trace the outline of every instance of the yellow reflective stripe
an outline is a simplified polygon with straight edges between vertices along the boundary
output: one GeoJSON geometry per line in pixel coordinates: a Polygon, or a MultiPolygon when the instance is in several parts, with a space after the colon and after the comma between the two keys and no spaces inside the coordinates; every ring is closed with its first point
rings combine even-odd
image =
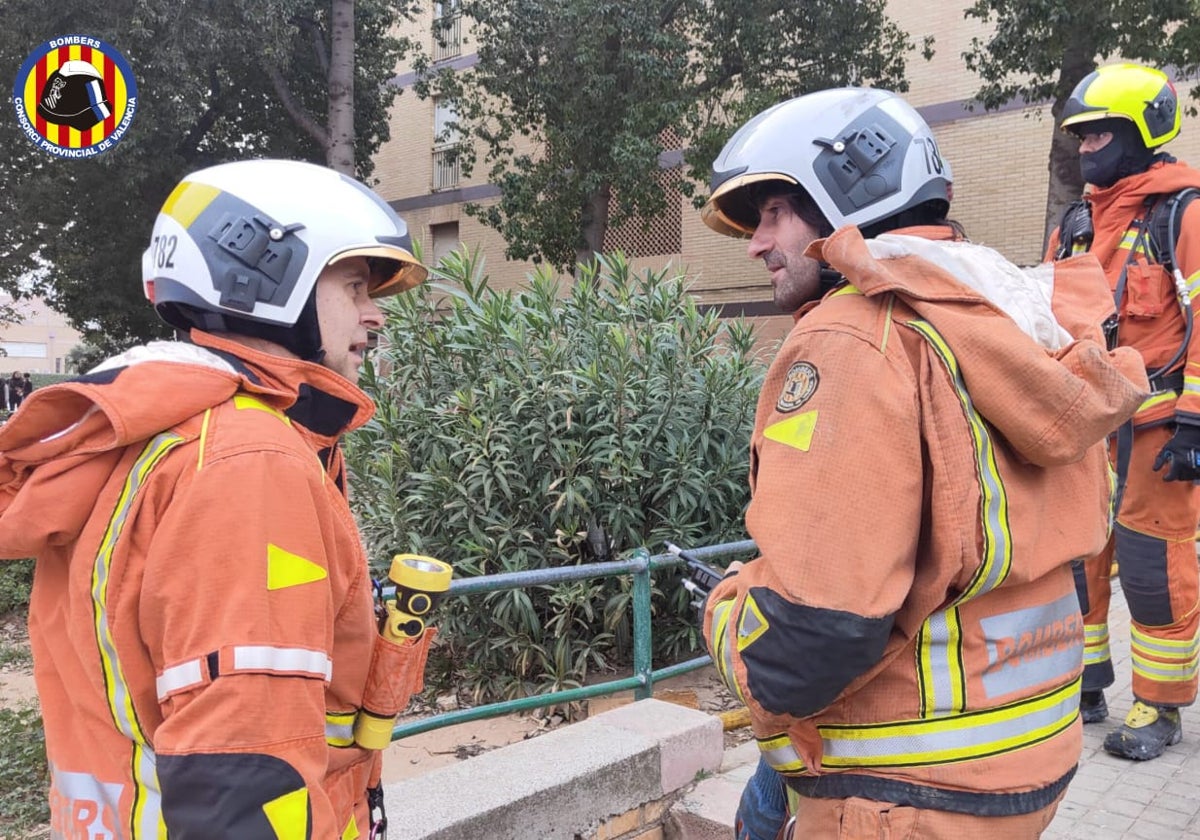
{"type": "Polygon", "coordinates": [[[781,734],[765,739],[758,739],[758,745],[763,758],[774,769],[778,772],[787,772],[796,773],[804,771],[805,767],[788,734],[781,734]]]}
{"type": "Polygon", "coordinates": [[[1178,682],[1193,680],[1200,672],[1200,637],[1195,636],[1190,640],[1175,640],[1152,637],[1135,626],[1131,626],[1131,654],[1133,672],[1153,681],[1178,682]]]}
{"type": "Polygon", "coordinates": [[[926,717],[962,713],[966,703],[966,677],[962,659],[962,633],[958,607],[951,607],[931,615],[922,626],[917,640],[919,689],[922,716],[926,717]]]}
{"type": "Polygon", "coordinates": [[[356,717],[356,712],[336,713],[326,711],[325,735],[328,745],[335,747],[348,747],[354,744],[353,727],[356,717]]]}
{"type": "MultiPolygon", "coordinates": [[[[1134,250],[1134,246],[1137,241],[1138,233],[1137,228],[1129,228],[1124,234],[1118,248],[1128,251],[1134,250]]],[[[1144,240],[1136,249],[1135,254],[1149,258],[1148,251],[1144,240]]]]}
{"type": "Polygon", "coordinates": [[[1011,568],[1012,544],[1007,497],[996,459],[996,452],[988,426],[975,409],[953,352],[932,325],[924,321],[913,321],[909,324],[926,338],[949,372],[964,412],[972,440],[981,495],[981,520],[984,541],[982,562],[974,577],[955,602],[960,604],[997,587],[1007,578],[1011,568]]]}
{"type": "Polygon", "coordinates": [[[212,412],[211,408],[205,411],[199,438],[199,448],[197,460],[197,472],[202,469],[205,451],[208,429],[212,412]]]}
{"type": "Polygon", "coordinates": [[[276,417],[287,425],[291,426],[291,420],[281,412],[271,407],[262,401],[254,397],[244,394],[238,394],[233,397],[233,401],[236,409],[241,410],[255,410],[262,411],[276,417]]]}
{"type": "Polygon", "coordinates": [[[361,834],[357,826],[356,819],[352,813],[349,822],[346,827],[342,832],[340,840],[354,840],[362,835],[361,834]]]}
{"type": "Polygon", "coordinates": [[[1150,651],[1160,652],[1169,655],[1181,655],[1185,652],[1189,654],[1195,652],[1200,641],[1200,636],[1195,636],[1190,640],[1176,640],[1159,638],[1150,635],[1136,626],[1131,624],[1131,640],[1134,646],[1150,651]]]}
{"type": "Polygon", "coordinates": [[[769,624],[758,605],[752,594],[748,593],[744,600],[738,623],[737,650],[741,652],[767,631],[769,624]]]}
{"type": "Polygon", "coordinates": [[[850,283],[846,283],[829,294],[830,298],[849,295],[860,295],[863,293],[850,283]]]}
{"type": "Polygon", "coordinates": [[[946,764],[978,759],[1025,748],[1053,737],[1068,728],[1078,716],[1080,680],[1076,679],[1059,689],[1025,700],[991,709],[926,720],[907,721],[866,726],[830,725],[817,727],[824,743],[823,766],[832,769],[849,769],[865,767],[898,767],[946,764]]]}
{"type": "Polygon", "coordinates": [[[149,441],[135,460],[126,478],[98,550],[93,567],[91,587],[94,624],[109,710],[116,728],[135,743],[131,770],[135,789],[131,814],[130,836],[135,839],[166,836],[161,814],[161,799],[155,767],[154,754],[142,729],[133,705],[132,694],[123,673],[109,626],[107,600],[113,554],[137,495],[152,470],[170,450],[184,441],[183,437],[166,431],[149,441]]]}
{"type": "Polygon", "coordinates": [[[735,677],[732,648],[728,643],[728,627],[734,601],[728,600],[717,603],[714,608],[711,635],[713,651],[713,660],[725,685],[744,703],[745,700],[735,677]]]}
{"type": "Polygon", "coordinates": [[[1200,376],[1185,375],[1184,380],[1184,393],[1200,393],[1200,376]]]}
{"type": "Polygon", "coordinates": [[[1200,658],[1194,656],[1187,660],[1173,663],[1166,663],[1159,660],[1151,660],[1133,653],[1131,657],[1132,663],[1132,669],[1134,673],[1150,680],[1158,682],[1185,682],[1196,678],[1200,671],[1200,658]]]}
{"type": "Polygon", "coordinates": [[[950,608],[934,614],[923,625],[918,647],[918,673],[922,714],[928,716],[954,714],[963,710],[966,703],[966,676],[962,662],[962,638],[956,606],[996,588],[1006,579],[1011,569],[1012,555],[1012,539],[1006,488],[1000,475],[994,443],[988,425],[975,408],[952,350],[931,324],[917,320],[908,324],[926,339],[947,370],[959,399],[971,438],[980,495],[980,521],[983,537],[981,562],[972,579],[950,608]]]}
{"type": "Polygon", "coordinates": [[[1108,481],[1108,490],[1109,490],[1107,507],[1108,513],[1106,527],[1106,539],[1111,537],[1114,530],[1117,516],[1116,504],[1117,498],[1118,475],[1111,462],[1106,459],[1106,473],[1108,481]]]}
{"type": "Polygon", "coordinates": [[[1176,398],[1176,394],[1173,390],[1168,390],[1151,395],[1137,408],[1137,413],[1141,413],[1165,403],[1173,402],[1176,398]]]}
{"type": "Polygon", "coordinates": [[[1109,634],[1106,622],[1101,624],[1084,626],[1084,665],[1101,663],[1110,660],[1109,634]]]}
{"type": "Polygon", "coordinates": [[[1185,292],[1190,300],[1194,300],[1200,293],[1200,270],[1187,278],[1186,283],[1185,292]]]}

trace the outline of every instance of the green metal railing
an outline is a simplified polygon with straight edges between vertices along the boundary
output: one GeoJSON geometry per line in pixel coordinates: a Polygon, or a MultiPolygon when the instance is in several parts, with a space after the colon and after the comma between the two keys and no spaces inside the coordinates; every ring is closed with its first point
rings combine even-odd
{"type": "MultiPolygon", "coordinates": [[[[637,548],[627,560],[490,575],[452,581],[448,596],[459,596],[629,574],[633,577],[633,675],[597,684],[505,701],[441,714],[396,726],[391,735],[393,741],[416,734],[448,726],[633,689],[636,700],[651,698],[654,682],[696,670],[712,661],[707,655],[655,670],[652,666],[651,573],[683,564],[685,559],[673,554],[651,555],[646,548],[637,548]]],[[[689,555],[702,560],[753,552],[756,544],[751,540],[687,549],[689,555]]]]}

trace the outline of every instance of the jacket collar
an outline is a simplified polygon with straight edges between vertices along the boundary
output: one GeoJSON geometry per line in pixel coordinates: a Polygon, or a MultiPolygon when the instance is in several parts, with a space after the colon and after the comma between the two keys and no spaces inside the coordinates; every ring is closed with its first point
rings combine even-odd
{"type": "Polygon", "coordinates": [[[331,445],[342,435],[364,425],[374,414],[374,403],[363,391],[335,372],[318,364],[253,349],[233,339],[193,329],[190,334],[191,341],[218,354],[237,369],[243,380],[243,389],[260,397],[309,431],[324,445],[331,445]]]}

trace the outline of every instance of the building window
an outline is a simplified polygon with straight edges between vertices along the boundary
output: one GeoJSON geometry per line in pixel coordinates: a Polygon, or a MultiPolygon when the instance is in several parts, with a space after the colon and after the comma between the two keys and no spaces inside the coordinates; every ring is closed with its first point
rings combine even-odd
{"type": "Polygon", "coordinates": [[[24,358],[47,358],[47,345],[43,343],[31,342],[5,341],[0,343],[0,349],[3,349],[5,355],[9,357],[24,358]]]}
{"type": "Polygon", "coordinates": [[[442,98],[435,99],[433,159],[433,175],[432,190],[436,192],[458,187],[461,174],[460,149],[460,134],[452,125],[458,118],[453,102],[442,98]]]}
{"type": "Polygon", "coordinates": [[[446,0],[446,2],[435,2],[434,10],[432,59],[435,63],[460,56],[462,49],[461,18],[458,0],[446,0]]]}
{"type": "MultiPolygon", "coordinates": [[[[682,249],[682,212],[683,198],[679,187],[681,176],[679,167],[660,170],[657,180],[666,201],[664,211],[650,218],[633,218],[616,227],[611,226],[606,230],[603,249],[606,253],[619,250],[629,257],[643,257],[679,254],[682,249]]],[[[616,195],[610,201],[610,213],[616,210],[616,195]]]]}
{"type": "Polygon", "coordinates": [[[459,247],[461,241],[458,222],[447,222],[449,223],[434,224],[430,225],[430,231],[432,243],[432,264],[436,265],[446,256],[459,247]]]}

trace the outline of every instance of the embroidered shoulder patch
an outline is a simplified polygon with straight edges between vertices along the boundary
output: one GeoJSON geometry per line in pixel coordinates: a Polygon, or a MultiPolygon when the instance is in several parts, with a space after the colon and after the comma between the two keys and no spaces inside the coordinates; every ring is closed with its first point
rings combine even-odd
{"type": "Polygon", "coordinates": [[[801,407],[813,396],[819,384],[819,375],[815,366],[809,362],[801,361],[793,364],[788,371],[779,397],[776,406],[777,411],[784,413],[793,411],[801,407]]]}

